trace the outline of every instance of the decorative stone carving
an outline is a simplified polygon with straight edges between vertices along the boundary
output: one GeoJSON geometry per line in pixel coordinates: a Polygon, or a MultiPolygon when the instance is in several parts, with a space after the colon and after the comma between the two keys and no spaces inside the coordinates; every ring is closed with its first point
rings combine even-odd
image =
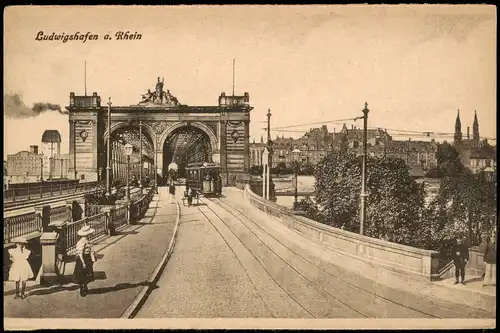
{"type": "Polygon", "coordinates": [[[163,89],[164,83],[164,79],[160,80],[159,76],[156,85],[154,93],[149,88],[146,94],[141,95],[143,99],[139,103],[139,105],[154,105],[175,107],[180,105],[176,97],[172,95],[168,89],[167,89],[166,93],[163,89]]]}
{"type": "Polygon", "coordinates": [[[80,131],[79,135],[81,138],[83,142],[85,142],[88,136],[88,134],[86,130],[81,130],[83,131],[80,131]]]}
{"type": "Polygon", "coordinates": [[[234,130],[231,134],[231,138],[233,139],[234,143],[236,143],[240,137],[239,132],[236,130],[234,130]]]}
{"type": "Polygon", "coordinates": [[[228,121],[228,125],[231,127],[238,127],[243,126],[244,122],[245,121],[230,121],[232,120],[228,121]]]}
{"type": "Polygon", "coordinates": [[[167,127],[167,124],[164,122],[157,122],[153,127],[156,134],[160,134],[164,132],[167,127]]]}

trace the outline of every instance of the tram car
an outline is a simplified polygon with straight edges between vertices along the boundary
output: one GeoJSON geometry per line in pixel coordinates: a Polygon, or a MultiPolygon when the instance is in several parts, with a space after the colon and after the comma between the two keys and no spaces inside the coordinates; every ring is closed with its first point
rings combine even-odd
{"type": "Polygon", "coordinates": [[[216,163],[209,163],[205,162],[203,163],[197,163],[189,164],[186,168],[186,188],[190,188],[198,193],[208,197],[213,196],[217,196],[221,195],[222,191],[222,181],[220,175],[220,165],[216,163]]]}

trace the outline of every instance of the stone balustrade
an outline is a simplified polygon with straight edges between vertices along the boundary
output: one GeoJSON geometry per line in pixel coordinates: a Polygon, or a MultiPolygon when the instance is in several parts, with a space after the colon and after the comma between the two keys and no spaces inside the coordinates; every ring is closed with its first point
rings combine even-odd
{"type": "Polygon", "coordinates": [[[268,214],[278,217],[284,225],[308,238],[349,258],[366,262],[372,265],[417,279],[424,280],[436,280],[439,276],[439,255],[438,251],[424,250],[377,239],[343,230],[319,223],[310,219],[297,215],[291,210],[275,203],[264,199],[251,191],[248,185],[244,189],[244,196],[249,203],[268,214]]]}

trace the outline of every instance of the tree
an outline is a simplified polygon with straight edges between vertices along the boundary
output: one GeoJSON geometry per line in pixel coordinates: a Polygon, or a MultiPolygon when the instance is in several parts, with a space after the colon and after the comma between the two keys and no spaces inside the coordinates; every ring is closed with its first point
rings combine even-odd
{"type": "Polygon", "coordinates": [[[461,161],[459,152],[451,145],[446,142],[438,145],[436,153],[437,167],[437,174],[438,178],[447,177],[454,177],[461,176],[465,172],[465,168],[461,161]]]}
{"type": "MultiPolygon", "coordinates": [[[[367,190],[369,194],[367,201],[367,214],[364,228],[365,235],[407,245],[414,245],[419,242],[413,237],[418,229],[423,206],[423,189],[412,178],[404,161],[393,157],[369,157],[367,163],[367,190]]],[[[343,226],[347,230],[359,233],[359,220],[361,177],[361,158],[349,152],[339,153],[332,152],[319,162],[315,170],[316,186],[316,201],[318,208],[318,214],[322,215],[324,223],[338,227],[343,226]]]]}

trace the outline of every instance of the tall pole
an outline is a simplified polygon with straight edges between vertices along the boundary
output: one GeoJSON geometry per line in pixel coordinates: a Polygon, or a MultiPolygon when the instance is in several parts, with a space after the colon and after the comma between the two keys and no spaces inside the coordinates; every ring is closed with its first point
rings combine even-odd
{"type": "Polygon", "coordinates": [[[235,92],[235,60],[233,57],[233,89],[232,96],[234,96],[235,92]]]}
{"type": "Polygon", "coordinates": [[[75,181],[77,178],[77,174],[76,155],[76,148],[77,150],[76,141],[76,120],[73,120],[73,148],[74,146],[73,153],[74,153],[73,156],[74,176],[75,181]]]}
{"type": "Polygon", "coordinates": [[[84,72],[84,80],[85,92],[85,96],[87,96],[87,91],[86,76],[86,61],[85,59],[84,72]]]}
{"type": "Polygon", "coordinates": [[[268,118],[267,125],[267,144],[269,148],[270,146],[271,139],[270,130],[270,123],[271,113],[270,109],[268,109],[267,118],[268,118]]]}
{"type": "Polygon", "coordinates": [[[272,192],[273,194],[271,195],[271,185],[272,179],[271,175],[272,165],[273,154],[272,149],[272,144],[270,130],[270,125],[271,113],[270,109],[268,109],[267,118],[268,118],[267,125],[267,144],[269,155],[267,169],[267,199],[270,200],[272,196],[274,199],[274,191],[272,192]]]}
{"type": "Polygon", "coordinates": [[[361,197],[360,220],[360,234],[363,235],[364,231],[364,225],[366,213],[366,172],[367,150],[367,121],[369,110],[365,101],[365,107],[362,111],[364,115],[363,118],[364,122],[363,139],[363,145],[362,168],[362,177],[361,192],[360,197],[361,197]]]}
{"type": "Polygon", "coordinates": [[[43,154],[40,159],[41,170],[40,177],[40,181],[43,182],[43,154]]]}
{"type": "Polygon", "coordinates": [[[294,198],[294,203],[293,208],[296,209],[297,209],[298,203],[298,165],[295,165],[295,181],[294,198]]]}
{"type": "Polygon", "coordinates": [[[61,169],[60,171],[61,177],[60,177],[62,180],[63,176],[63,159],[62,158],[60,159],[61,163],[61,169]]]}
{"type": "Polygon", "coordinates": [[[110,196],[111,194],[111,180],[110,176],[111,168],[111,118],[111,97],[109,97],[107,114],[108,118],[107,125],[108,123],[107,144],[107,155],[106,176],[106,196],[110,196]]]}
{"type": "Polygon", "coordinates": [[[126,200],[129,201],[130,201],[130,193],[129,178],[130,170],[129,172],[130,162],[130,157],[131,156],[127,155],[127,168],[126,185],[126,200]]]}
{"type": "Polygon", "coordinates": [[[140,161],[139,180],[140,186],[139,186],[141,195],[143,192],[143,187],[142,183],[143,173],[143,159],[142,161],[143,156],[143,152],[142,135],[142,121],[139,122],[140,130],[140,161]]]}

